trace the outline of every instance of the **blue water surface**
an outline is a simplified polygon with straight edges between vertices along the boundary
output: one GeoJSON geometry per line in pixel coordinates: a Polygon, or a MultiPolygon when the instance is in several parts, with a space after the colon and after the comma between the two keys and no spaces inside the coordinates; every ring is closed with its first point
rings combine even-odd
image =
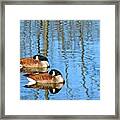
{"type": "Polygon", "coordinates": [[[28,82],[25,76],[23,76],[23,73],[20,73],[20,99],[23,100],[43,100],[47,99],[52,100],[99,100],[100,98],[100,21],[98,20],[21,20],[20,23],[20,56],[21,58],[26,57],[31,57],[37,54],[41,54],[45,56],[49,59],[50,67],[50,69],[56,69],[60,71],[64,77],[65,83],[62,89],[56,94],[52,94],[48,92],[46,97],[46,91],[41,89],[27,88],[23,86],[28,82]]]}

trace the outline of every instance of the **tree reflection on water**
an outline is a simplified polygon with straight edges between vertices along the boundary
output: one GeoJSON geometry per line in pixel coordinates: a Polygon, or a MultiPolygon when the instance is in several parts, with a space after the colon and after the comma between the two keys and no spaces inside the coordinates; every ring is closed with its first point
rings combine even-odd
{"type": "Polygon", "coordinates": [[[27,99],[27,100],[36,99],[62,100],[99,100],[100,98],[100,21],[98,20],[21,20],[20,23],[20,58],[33,56],[37,54],[39,55],[41,54],[45,56],[49,59],[51,69],[52,68],[54,68],[60,70],[65,80],[65,84],[61,90],[56,94],[51,94],[48,89],[42,90],[41,88],[37,89],[31,88],[27,88],[23,87],[25,82],[27,82],[26,78],[22,76],[21,72],[20,82],[21,80],[20,96],[22,100],[27,99]],[[32,91],[37,91],[34,95],[32,91]],[[30,95],[29,91],[31,91],[30,95]]]}

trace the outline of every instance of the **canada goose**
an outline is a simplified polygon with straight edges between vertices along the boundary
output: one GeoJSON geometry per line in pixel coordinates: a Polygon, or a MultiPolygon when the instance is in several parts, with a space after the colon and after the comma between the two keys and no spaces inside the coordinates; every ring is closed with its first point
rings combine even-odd
{"type": "Polygon", "coordinates": [[[28,71],[33,72],[47,72],[49,67],[50,67],[48,61],[48,59],[44,56],[40,55],[36,55],[32,57],[22,58],[20,60],[20,70],[26,72],[30,72],[28,71]]]}
{"type": "Polygon", "coordinates": [[[58,93],[61,89],[65,82],[62,76],[62,75],[58,70],[52,69],[49,73],[45,72],[47,73],[39,73],[35,74],[35,73],[31,74],[27,74],[23,75],[26,76],[29,82],[27,82],[29,83],[24,86],[28,88],[30,87],[34,88],[37,87],[41,89],[41,88],[44,89],[49,89],[49,91],[53,94],[58,93]]]}

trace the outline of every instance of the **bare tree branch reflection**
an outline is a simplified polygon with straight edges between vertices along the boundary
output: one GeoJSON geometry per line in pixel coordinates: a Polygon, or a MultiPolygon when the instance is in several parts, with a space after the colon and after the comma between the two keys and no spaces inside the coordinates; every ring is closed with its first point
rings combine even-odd
{"type": "Polygon", "coordinates": [[[85,76],[86,72],[86,67],[84,59],[85,53],[84,43],[83,32],[84,25],[84,21],[83,21],[81,22],[80,23],[80,36],[81,48],[82,52],[81,57],[82,65],[81,69],[82,73],[83,87],[85,88],[87,97],[89,98],[89,95],[88,90],[89,90],[86,86],[86,74],[85,76]]]}

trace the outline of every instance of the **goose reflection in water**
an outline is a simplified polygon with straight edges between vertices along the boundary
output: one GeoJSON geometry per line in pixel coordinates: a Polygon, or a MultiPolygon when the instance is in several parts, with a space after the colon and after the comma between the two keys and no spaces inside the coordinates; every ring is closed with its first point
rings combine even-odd
{"type": "Polygon", "coordinates": [[[27,84],[23,87],[30,88],[36,88],[41,89],[48,90],[51,92],[49,93],[55,94],[59,92],[63,86],[65,82],[62,76],[62,75],[58,70],[52,69],[49,73],[45,72],[47,73],[39,73],[27,74],[23,75],[26,76],[28,80],[28,84],[27,84]]]}
{"type": "Polygon", "coordinates": [[[22,58],[20,60],[20,70],[21,72],[30,73],[43,72],[47,72],[49,67],[51,66],[49,65],[47,57],[40,55],[36,55],[32,57],[22,58]]]}

